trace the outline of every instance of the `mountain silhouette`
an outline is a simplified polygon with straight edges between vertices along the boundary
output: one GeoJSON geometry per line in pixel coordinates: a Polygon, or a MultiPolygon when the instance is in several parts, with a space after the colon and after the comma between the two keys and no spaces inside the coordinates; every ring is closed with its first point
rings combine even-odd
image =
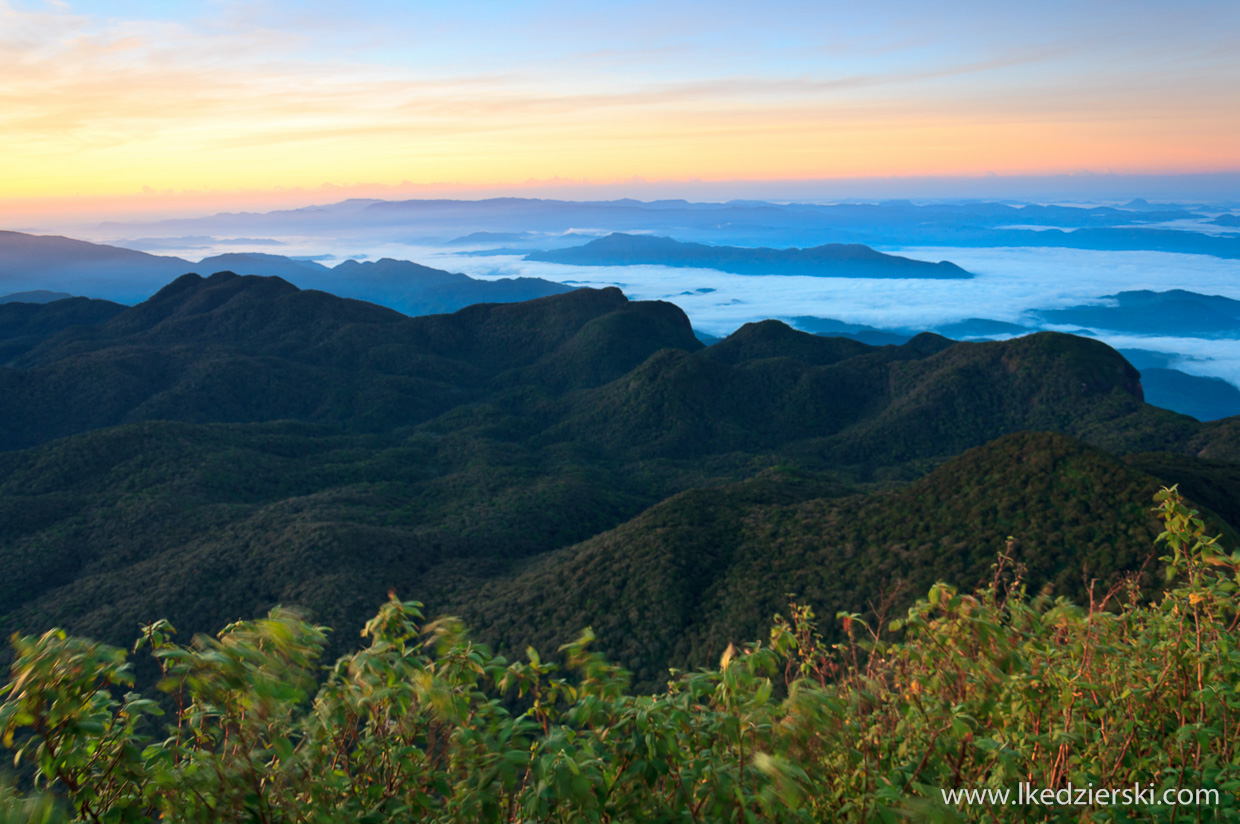
{"type": "Polygon", "coordinates": [[[330,268],[316,262],[267,253],[230,253],[209,257],[195,263],[183,259],[58,237],[0,231],[0,286],[46,291],[49,286],[127,303],[139,303],[177,276],[188,273],[238,272],[245,275],[277,276],[305,289],[318,289],[385,305],[411,315],[450,312],[480,302],[516,302],[570,291],[572,287],[536,278],[480,280],[404,261],[390,259],[361,263],[350,259],[330,268]]]}
{"type": "Polygon", "coordinates": [[[803,249],[751,248],[684,243],[665,237],[613,233],[580,246],[532,253],[526,256],[527,260],[595,266],[660,265],[678,267],[708,268],[743,275],[805,275],[827,277],[880,278],[972,278],[971,274],[949,262],[930,263],[878,252],[862,244],[830,244],[803,249]]]}

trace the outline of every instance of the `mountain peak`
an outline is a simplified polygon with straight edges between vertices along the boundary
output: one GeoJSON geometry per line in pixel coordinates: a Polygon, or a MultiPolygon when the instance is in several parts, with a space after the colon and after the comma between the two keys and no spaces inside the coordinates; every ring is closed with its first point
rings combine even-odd
{"type": "Polygon", "coordinates": [[[823,365],[837,362],[873,350],[870,345],[846,338],[819,336],[795,329],[778,320],[766,320],[759,322],[746,324],[708,350],[704,355],[721,363],[737,364],[743,361],[777,357],[789,357],[811,365],[823,365]]]}
{"type": "Polygon", "coordinates": [[[204,278],[194,272],[181,276],[147,300],[114,319],[109,325],[113,332],[124,333],[152,328],[171,319],[208,315],[231,303],[247,303],[262,302],[300,291],[293,284],[275,276],[238,275],[229,271],[221,271],[204,278]]]}
{"type": "Polygon", "coordinates": [[[924,356],[931,355],[955,345],[956,341],[935,332],[920,332],[902,346],[911,349],[924,356]]]}

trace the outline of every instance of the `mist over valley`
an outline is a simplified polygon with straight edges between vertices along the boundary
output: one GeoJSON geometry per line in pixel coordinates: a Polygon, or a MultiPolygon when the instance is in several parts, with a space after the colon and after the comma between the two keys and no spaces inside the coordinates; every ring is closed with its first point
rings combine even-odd
{"type": "MultiPolygon", "coordinates": [[[[412,315],[454,310],[472,302],[526,299],[568,288],[616,286],[635,300],[666,300],[682,308],[705,339],[723,338],[747,322],[778,317],[808,331],[856,334],[871,342],[898,342],[927,329],[961,339],[1000,339],[1041,329],[1091,335],[1117,348],[1162,352],[1160,368],[1240,386],[1240,328],[1231,315],[1208,316],[1182,304],[1179,314],[1151,305],[1143,318],[1118,308],[1116,294],[1142,291],[1240,299],[1240,235],[1224,205],[1155,203],[1137,199],[1111,205],[974,202],[785,203],[758,201],[691,203],[684,200],[579,202],[508,198],[482,201],[346,201],[321,207],[128,224],[108,223],[73,227],[80,237],[154,255],[110,252],[84,268],[0,264],[0,292],[51,289],[134,303],[183,271],[276,274],[299,286],[372,301],[412,315]],[[892,264],[882,271],[826,265],[813,249],[869,249],[892,264]]],[[[1154,397],[1173,407],[1191,386],[1219,397],[1216,385],[1175,379],[1176,392],[1155,388],[1154,397]]]]}

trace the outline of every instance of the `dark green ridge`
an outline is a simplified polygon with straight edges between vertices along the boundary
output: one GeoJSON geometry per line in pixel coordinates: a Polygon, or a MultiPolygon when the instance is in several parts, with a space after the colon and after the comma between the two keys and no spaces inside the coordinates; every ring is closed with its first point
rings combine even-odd
{"type": "MultiPolygon", "coordinates": [[[[926,333],[895,347],[816,337],[769,320],[704,349],[680,309],[665,303],[628,301],[619,290],[581,290],[524,303],[476,305],[450,315],[414,318],[273,279],[222,275],[180,278],[147,302],[88,325],[52,325],[0,374],[0,437],[14,449],[0,453],[0,630],[34,632],[55,625],[115,643],[129,640],[137,623],[165,616],[189,634],[260,613],[276,603],[302,606],[328,626],[360,626],[390,588],[439,610],[474,609],[497,639],[542,597],[556,610],[547,632],[563,639],[590,622],[611,634],[656,600],[675,622],[708,608],[681,645],[649,635],[650,655],[622,654],[648,677],[668,660],[690,661],[739,626],[763,627],[790,587],[834,606],[836,577],[865,605],[891,576],[883,564],[831,566],[834,556],[805,537],[812,529],[852,529],[834,502],[845,496],[864,509],[873,558],[902,543],[916,547],[907,575],[971,573],[1007,534],[1020,536],[1030,569],[1066,588],[1088,568],[1105,577],[1139,563],[1127,552],[1129,515],[1148,505],[1150,474],[1233,519],[1240,437],[1235,418],[1205,424],[1144,404],[1137,373],[1118,353],[1095,341],[1050,332],[1004,342],[958,343],[926,333]],[[980,499],[1017,503],[965,533],[959,498],[904,485],[974,447],[1029,428],[1057,430],[1094,446],[1037,438],[1004,459],[1068,476],[1066,498],[1028,473],[1008,475],[965,462],[988,478],[980,499]],[[512,586],[585,549],[599,554],[609,587],[636,599],[600,602],[512,586]],[[1116,508],[1094,535],[1076,535],[1070,497],[1112,501],[1116,508]],[[752,532],[783,511],[804,533],[752,532]],[[1126,466],[1096,449],[1143,454],[1126,466]],[[735,593],[735,614],[719,604],[726,585],[735,593]],[[785,545],[803,548],[768,570],[785,545]],[[1086,485],[1060,465],[1085,466],[1086,485]],[[1058,531],[1072,540],[1031,539],[1058,531]]],[[[356,638],[332,637],[333,653],[351,648],[356,638]]],[[[971,490],[963,475],[940,486],[971,490]]]]}
{"type": "MultiPolygon", "coordinates": [[[[1152,511],[1152,496],[1165,480],[1137,470],[1103,452],[1062,435],[1023,432],[968,451],[911,485],[887,492],[845,496],[826,482],[791,471],[772,470],[739,484],[676,495],[617,528],[582,543],[540,557],[515,576],[497,580],[451,606],[500,649],[516,653],[530,645],[546,650],[571,627],[592,625],[608,655],[632,668],[647,687],[656,687],[668,667],[706,666],[730,643],[758,637],[774,613],[786,611],[789,593],[829,618],[839,611],[873,613],[885,592],[893,595],[887,618],[896,617],[931,584],[942,579],[967,588],[985,579],[1012,535],[1014,562],[1026,565],[1029,585],[1088,602],[1088,582],[1095,579],[1098,596],[1126,571],[1143,568],[1160,529],[1152,511]]],[[[1233,525],[1212,514],[1212,522],[1234,544],[1239,534],[1233,525]]],[[[1215,491],[1240,492],[1235,466],[1215,491]]],[[[823,621],[830,634],[837,624],[823,621]]],[[[1145,572],[1161,569],[1152,561],[1145,572]]]]}

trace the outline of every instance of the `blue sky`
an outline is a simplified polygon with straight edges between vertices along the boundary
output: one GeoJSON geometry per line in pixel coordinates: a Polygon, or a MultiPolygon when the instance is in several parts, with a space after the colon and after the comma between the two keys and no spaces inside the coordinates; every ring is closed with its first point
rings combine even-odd
{"type": "Polygon", "coordinates": [[[9,76],[0,96],[0,200],[313,189],[320,186],[493,185],[559,179],[604,183],[638,177],[650,180],[787,180],[895,176],[1217,172],[1240,170],[1240,4],[1233,2],[908,2],[644,2],[634,3],[220,2],[0,2],[0,42],[9,76]]]}

